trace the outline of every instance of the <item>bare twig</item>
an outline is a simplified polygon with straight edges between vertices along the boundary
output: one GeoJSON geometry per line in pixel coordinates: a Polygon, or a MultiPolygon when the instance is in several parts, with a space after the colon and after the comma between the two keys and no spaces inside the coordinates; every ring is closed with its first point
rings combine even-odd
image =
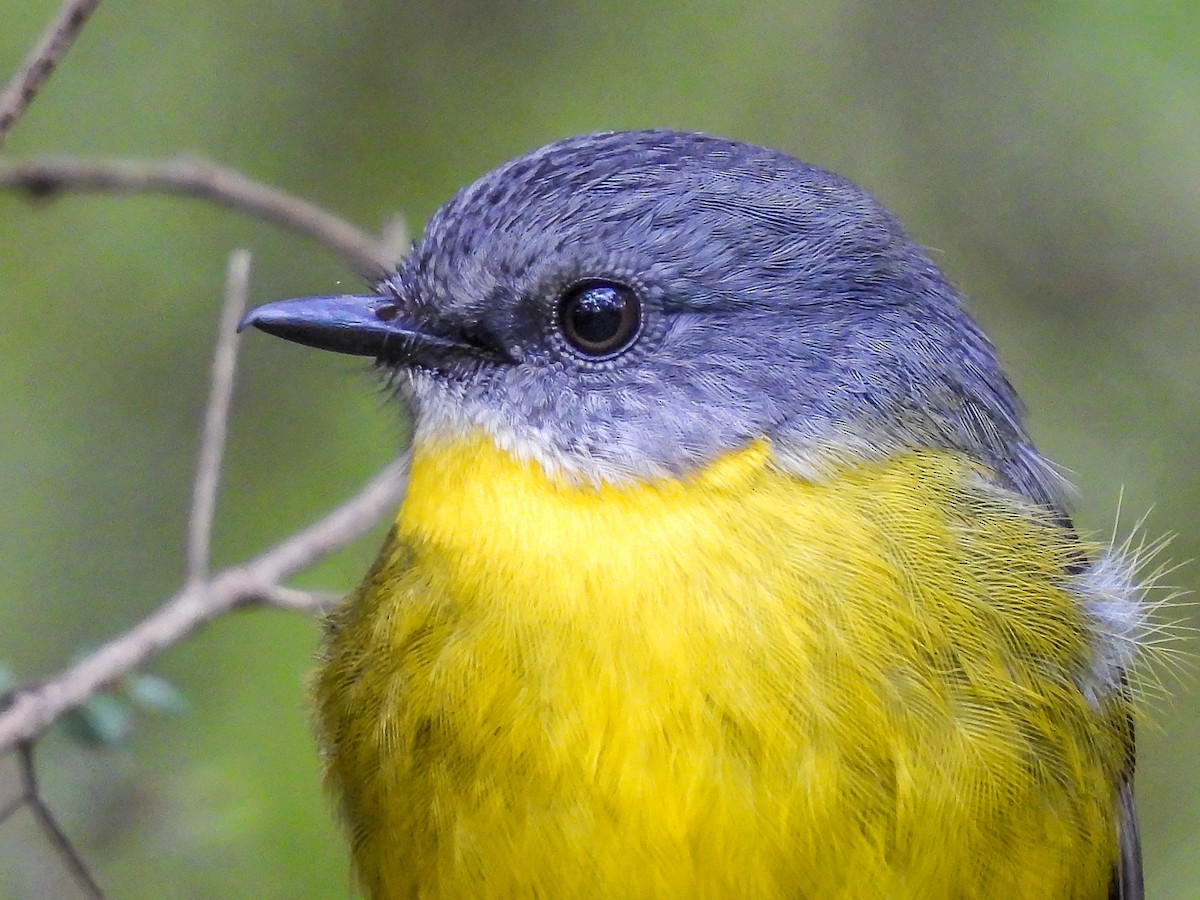
{"type": "Polygon", "coordinates": [[[327,211],[232,170],[199,158],[181,156],[159,161],[86,161],[67,158],[50,158],[0,164],[0,188],[21,188],[36,196],[45,196],[64,190],[139,192],[155,191],[203,199],[235,209],[309,237],[336,251],[362,275],[372,280],[391,270],[399,260],[396,252],[377,239],[327,211]]]}
{"type": "Polygon", "coordinates": [[[9,132],[36,96],[101,0],[67,0],[28,57],[21,68],[9,82],[0,98],[0,146],[2,146],[9,132]]]}
{"type": "Polygon", "coordinates": [[[402,216],[397,214],[386,220],[380,231],[380,240],[388,256],[398,262],[408,255],[412,244],[412,235],[406,219],[402,216]]]}
{"type": "Polygon", "coordinates": [[[74,708],[209,621],[236,608],[254,605],[277,605],[289,609],[316,609],[327,600],[322,596],[301,602],[302,594],[279,587],[286,579],[356,539],[395,507],[402,495],[407,469],[407,457],[390,464],[359,493],[315,523],[242,566],[228,569],[201,583],[190,584],[123,635],[111,640],[59,675],[41,684],[15,692],[8,708],[0,716],[0,753],[37,738],[63,714],[74,708]]]}
{"type": "Polygon", "coordinates": [[[262,600],[265,604],[276,608],[298,612],[309,615],[318,615],[327,612],[342,599],[342,595],[324,592],[313,592],[298,590],[284,586],[274,586],[263,594],[262,600]]]}
{"type": "Polygon", "coordinates": [[[229,260],[224,298],[213,357],[210,392],[206,408],[189,521],[187,551],[187,579],[190,584],[201,583],[209,572],[211,536],[236,368],[238,342],[236,329],[247,303],[251,256],[246,250],[232,252],[229,260]]]}
{"type": "Polygon", "coordinates": [[[0,826],[3,826],[13,814],[23,807],[27,799],[23,789],[0,808],[0,826]]]}
{"type": "Polygon", "coordinates": [[[23,803],[30,811],[38,825],[86,896],[95,900],[104,900],[104,894],[91,875],[86,865],[42,799],[39,791],[31,743],[25,742],[18,746],[17,751],[22,783],[23,803]]]}

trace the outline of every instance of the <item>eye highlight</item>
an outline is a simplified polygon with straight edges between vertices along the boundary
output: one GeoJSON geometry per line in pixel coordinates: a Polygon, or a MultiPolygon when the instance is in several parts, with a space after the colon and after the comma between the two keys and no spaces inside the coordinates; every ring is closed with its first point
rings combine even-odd
{"type": "Polygon", "coordinates": [[[579,353],[592,358],[613,357],[628,348],[638,337],[642,323],[641,306],[637,293],[628,286],[613,281],[591,280],[572,285],[563,295],[558,306],[557,319],[558,327],[568,344],[579,353]]]}

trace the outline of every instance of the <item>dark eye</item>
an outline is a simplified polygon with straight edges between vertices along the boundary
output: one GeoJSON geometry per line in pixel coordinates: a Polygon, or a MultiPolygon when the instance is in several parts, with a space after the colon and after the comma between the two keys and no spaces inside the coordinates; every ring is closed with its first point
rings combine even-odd
{"type": "Polygon", "coordinates": [[[574,349],[590,357],[607,357],[623,351],[637,338],[641,323],[641,309],[637,294],[630,288],[622,284],[605,281],[589,281],[572,286],[562,297],[558,311],[558,323],[564,337],[574,349]]]}

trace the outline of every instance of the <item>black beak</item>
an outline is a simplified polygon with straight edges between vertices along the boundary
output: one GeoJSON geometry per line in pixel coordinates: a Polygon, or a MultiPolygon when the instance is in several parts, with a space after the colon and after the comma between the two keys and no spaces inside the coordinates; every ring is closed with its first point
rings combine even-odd
{"type": "Polygon", "coordinates": [[[304,345],[335,352],[381,358],[405,358],[420,349],[446,349],[469,350],[469,345],[430,332],[405,317],[393,301],[383,296],[340,295],[278,301],[265,304],[250,311],[238,325],[239,332],[251,326],[273,335],[304,345]]]}

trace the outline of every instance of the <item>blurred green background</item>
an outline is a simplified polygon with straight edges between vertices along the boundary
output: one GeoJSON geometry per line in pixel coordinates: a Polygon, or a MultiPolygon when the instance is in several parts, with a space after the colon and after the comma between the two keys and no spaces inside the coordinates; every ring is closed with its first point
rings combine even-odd
{"type": "MultiPolygon", "coordinates": [[[[4,155],[158,156],[193,149],[316,201],[373,230],[398,211],[416,227],[458,187],[508,157],[569,133],[651,125],[698,129],[775,146],[859,181],[894,210],[969,296],[1028,403],[1039,446],[1073,473],[1082,525],[1109,534],[1123,490],[1120,536],[1148,509],[1148,534],[1178,533],[1170,558],[1200,557],[1200,103],[1200,5],[1177,3],[700,2],[695,4],[482,2],[110,0],[9,140],[4,155]]],[[[358,286],[353,273],[325,250],[233,213],[170,197],[72,196],[44,205],[0,194],[0,660],[25,680],[42,676],[139,619],[179,585],[191,477],[227,253],[240,245],[255,251],[254,301],[358,286]]],[[[320,788],[303,695],[317,634],[312,621],[282,612],[253,612],[223,619],[153,663],[190,701],[184,716],[142,716],[122,748],[96,751],[54,734],[39,746],[40,769],[51,804],[112,897],[330,898],[353,893],[341,844],[320,788]]],[[[350,493],[399,448],[404,426],[363,363],[247,336],[214,545],[217,564],[233,563],[265,548],[350,493]]],[[[1164,670],[1171,697],[1154,700],[1142,733],[1139,783],[1150,897],[1200,898],[1200,719],[1196,678],[1164,670]]],[[[68,896],[60,869],[23,814],[0,829],[0,897],[68,896]]],[[[3,0],[0,78],[14,70],[56,8],[57,0],[3,0]]],[[[369,539],[301,580],[304,586],[346,590],[366,567],[378,539],[369,539]]],[[[1200,569],[1190,564],[1167,581],[1194,588],[1200,569]]]]}

